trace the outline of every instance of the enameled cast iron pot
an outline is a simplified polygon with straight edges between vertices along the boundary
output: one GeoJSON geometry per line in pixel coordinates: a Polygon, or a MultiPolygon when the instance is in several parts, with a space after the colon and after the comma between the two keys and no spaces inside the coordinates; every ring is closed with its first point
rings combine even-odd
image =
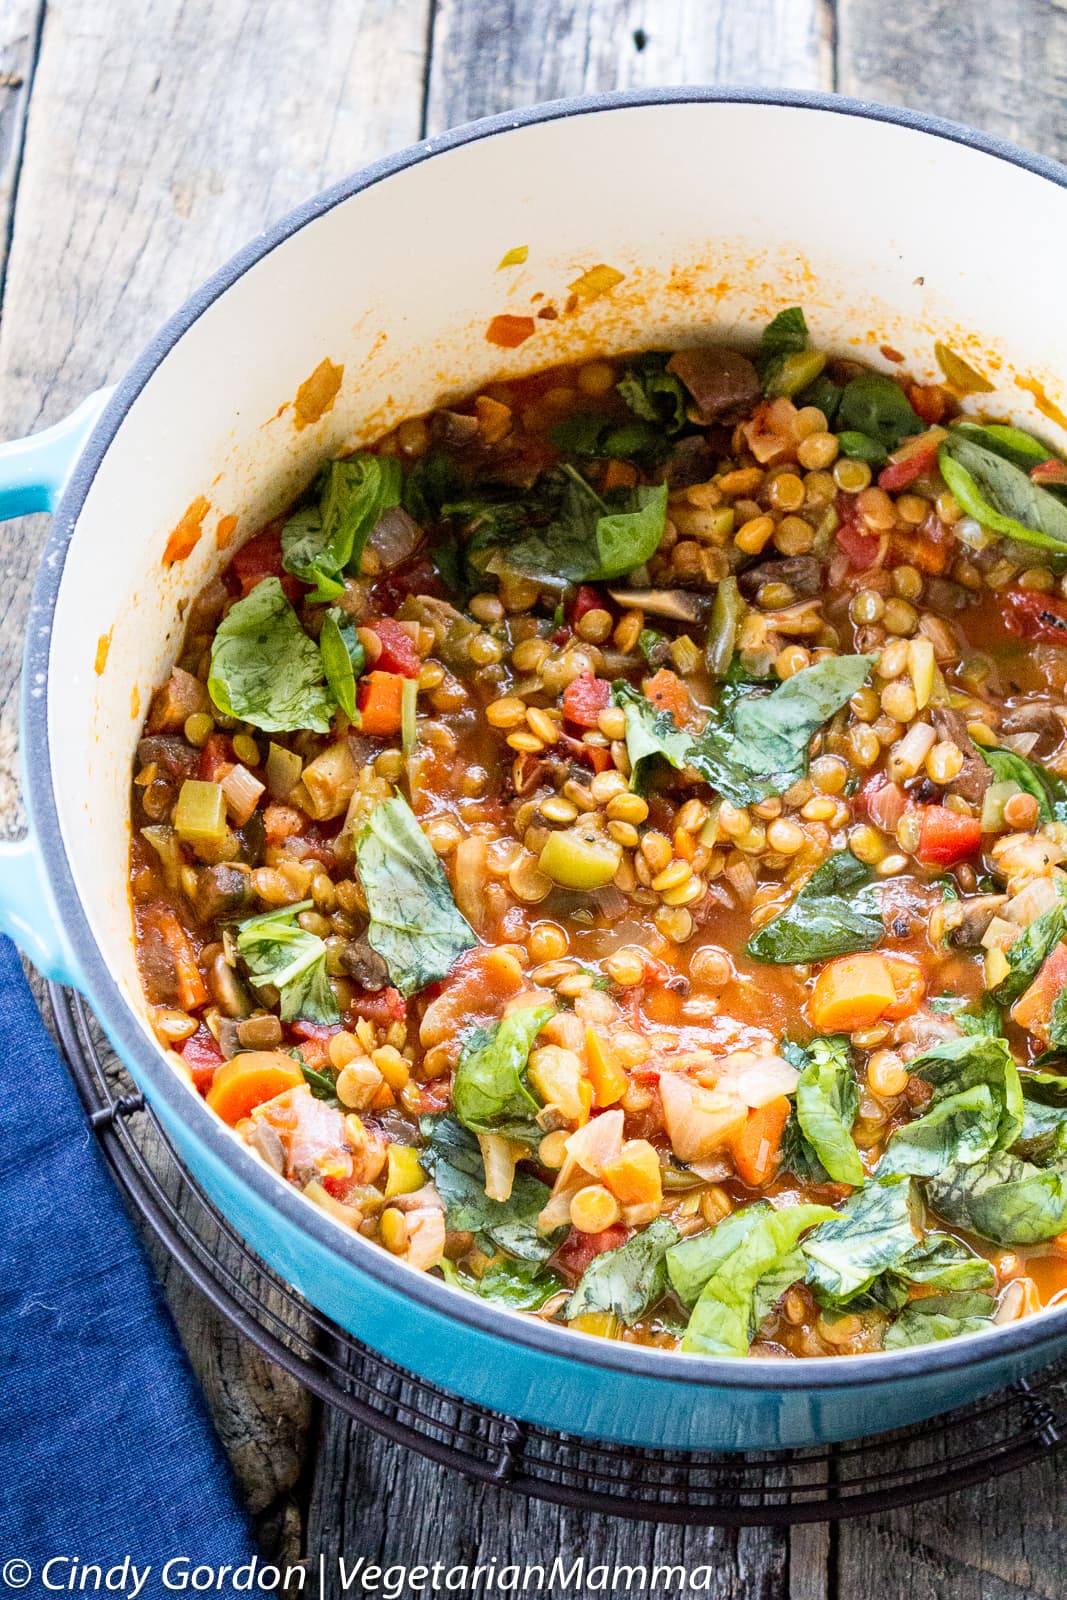
{"type": "Polygon", "coordinates": [[[312,1302],[371,1346],[443,1387],[521,1418],[601,1437],[661,1447],[810,1445],[905,1424],[995,1389],[1067,1350],[1067,1305],[1002,1328],[919,1349],[822,1361],[731,1361],[679,1356],[588,1337],[487,1305],[409,1268],[343,1228],[271,1174],[178,1077],[150,1034],[133,957],[127,871],[130,764],[147,700],[178,650],[182,606],[226,559],[218,543],[237,516],[236,541],[281,509],[321,461],[486,380],[592,354],[708,337],[747,339],[781,306],[802,303],[819,345],[885,364],[878,347],[894,346],[914,373],[934,378],[933,339],[943,338],[997,377],[990,405],[1067,442],[1054,422],[1067,371],[1062,275],[1067,252],[1067,172],[1052,163],[938,120],[825,97],[690,89],[559,103],[477,124],[383,161],[314,199],[249,246],[187,302],[110,394],[95,397],[58,428],[0,451],[0,516],[56,509],[30,616],[23,675],[22,752],[30,834],[0,851],[0,922],[44,973],[81,989],[197,1180],[266,1261],[312,1302]],[[570,283],[600,262],[626,275],[612,291],[550,321],[510,352],[485,341],[490,318],[567,304],[570,283]],[[178,524],[192,553],[167,565],[163,554],[178,524]],[[525,264],[498,271],[502,256],[527,245],[525,264]]]}

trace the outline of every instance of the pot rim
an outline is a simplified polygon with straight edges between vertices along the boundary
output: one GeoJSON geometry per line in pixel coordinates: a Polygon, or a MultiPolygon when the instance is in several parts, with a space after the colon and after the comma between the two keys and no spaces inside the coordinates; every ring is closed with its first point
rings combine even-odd
{"type": "Polygon", "coordinates": [[[682,104],[738,104],[810,111],[889,124],[973,149],[1067,188],[1067,166],[935,115],[821,92],[697,86],[619,91],[548,102],[468,123],[373,162],[289,211],[208,278],[159,329],[121,378],[89,438],[59,501],[39,567],[23,663],[21,718],[21,761],[26,806],[63,923],[77,951],[90,999],[120,1054],[197,1140],[244,1185],[329,1252],[426,1311],[508,1343],[599,1370],[694,1387],[767,1393],[841,1390],[857,1383],[889,1384],[920,1375],[945,1374],[984,1360],[1001,1360],[1067,1336],[1067,1303],[1007,1325],[912,1349],[803,1361],[735,1359],[682,1354],[600,1339],[487,1303],[407,1266],[371,1242],[343,1229],[258,1161],[186,1086],[147,1038],[106,965],[78,896],[61,831],[53,790],[48,728],[49,662],[54,612],[69,543],[98,468],[136,398],[172,348],[197,320],[253,266],[294,234],[351,197],[436,155],[532,125],[605,112],[682,104]],[[44,683],[44,693],[29,694],[34,683],[44,683]]]}

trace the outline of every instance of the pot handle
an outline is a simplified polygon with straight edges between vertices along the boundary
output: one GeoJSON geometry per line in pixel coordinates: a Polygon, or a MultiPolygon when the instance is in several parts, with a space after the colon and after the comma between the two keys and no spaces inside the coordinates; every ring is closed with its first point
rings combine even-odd
{"type": "MultiPolygon", "coordinates": [[[[0,843],[0,933],[8,934],[45,978],[84,990],[85,984],[77,958],[61,922],[39,844],[32,829],[21,839],[0,843]]],[[[112,392],[101,388],[64,419],[34,435],[0,445],[0,520],[54,509],[86,441],[112,392]]]]}

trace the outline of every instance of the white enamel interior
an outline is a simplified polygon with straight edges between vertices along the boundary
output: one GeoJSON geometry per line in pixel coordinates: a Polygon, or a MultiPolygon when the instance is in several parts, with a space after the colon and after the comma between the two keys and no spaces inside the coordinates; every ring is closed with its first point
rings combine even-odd
{"type": "Polygon", "coordinates": [[[74,534],[58,598],[50,658],[49,731],[60,824],[82,902],[105,959],[139,1013],[142,1007],[132,952],[127,876],[129,764],[150,693],[174,657],[180,637],[179,607],[225,559],[214,539],[219,516],[238,514],[238,541],[284,504],[324,457],[502,373],[519,373],[590,353],[708,337],[748,339],[781,306],[801,302],[818,343],[880,361],[879,344],[895,346],[915,373],[932,375],[935,336],[970,356],[1001,385],[985,404],[1058,435],[1016,379],[1034,379],[1067,409],[1067,320],[1062,313],[1062,265],[1067,256],[1067,191],[1030,172],[942,137],[831,111],[720,102],[612,108],[496,133],[411,166],[356,194],[284,240],[215,301],[170,350],[130,409],[96,475],[74,534]],[[485,342],[490,317],[566,302],[568,284],[598,262],[627,274],[616,290],[555,321],[538,321],[536,334],[510,353],[485,342]],[[318,423],[298,431],[285,404],[325,357],[345,368],[337,403],[318,423]],[[166,569],[161,561],[170,531],[198,496],[211,501],[193,556],[166,569]],[[525,265],[497,271],[502,255],[520,244],[529,247],[525,265]],[[101,637],[111,633],[103,672],[94,669],[101,637]],[[993,219],[975,237],[973,218],[993,219]]]}

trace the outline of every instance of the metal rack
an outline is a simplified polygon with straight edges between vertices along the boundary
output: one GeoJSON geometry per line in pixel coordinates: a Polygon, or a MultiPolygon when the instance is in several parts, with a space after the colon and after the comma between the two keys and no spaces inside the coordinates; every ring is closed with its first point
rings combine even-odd
{"type": "Polygon", "coordinates": [[[60,1041],[91,1124],[129,1204],[204,1294],[245,1336],[323,1401],[399,1444],[470,1477],[578,1509],[605,1511],[626,1518],[698,1525],[780,1525],[837,1520],[928,1499],[1016,1470],[1067,1443],[1067,1363],[1060,1363],[986,1401],[901,1432],[819,1449],[740,1454],[649,1450],[581,1439],[505,1417],[427,1384],[365,1347],[306,1303],[261,1261],[188,1176],[141,1097],[117,1068],[80,996],[53,985],[50,990],[60,1041]]]}

